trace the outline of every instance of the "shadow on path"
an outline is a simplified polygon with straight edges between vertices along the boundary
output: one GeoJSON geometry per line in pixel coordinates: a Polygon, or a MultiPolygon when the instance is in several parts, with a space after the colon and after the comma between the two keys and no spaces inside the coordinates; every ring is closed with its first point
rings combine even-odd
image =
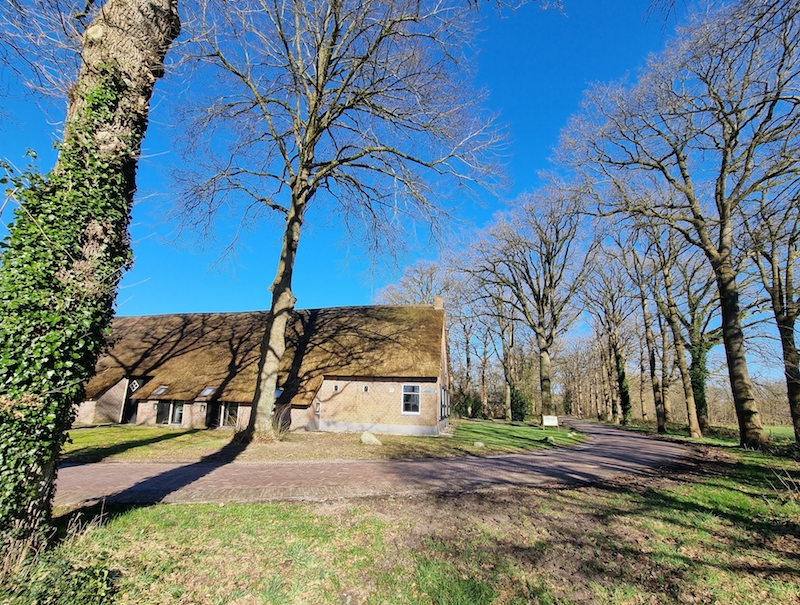
{"type": "Polygon", "coordinates": [[[587,434],[587,441],[582,445],[523,454],[480,457],[379,461],[346,460],[315,462],[232,463],[245,447],[231,442],[218,452],[195,463],[182,465],[106,463],[72,467],[59,478],[56,505],[79,506],[104,500],[110,504],[174,502],[260,502],[280,500],[310,500],[385,495],[395,493],[422,491],[443,493],[476,491],[494,487],[571,485],[599,483],[615,476],[646,473],[672,465],[687,453],[686,445],[652,439],[605,426],[570,421],[573,427],[587,434]]]}

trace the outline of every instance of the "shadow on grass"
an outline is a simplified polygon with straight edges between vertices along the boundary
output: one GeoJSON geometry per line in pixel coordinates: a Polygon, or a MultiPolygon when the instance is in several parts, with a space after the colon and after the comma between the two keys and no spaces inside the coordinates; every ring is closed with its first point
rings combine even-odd
{"type": "Polygon", "coordinates": [[[135,448],[142,447],[169,440],[186,435],[190,435],[208,429],[190,429],[165,433],[151,437],[135,440],[130,440],[106,446],[87,446],[70,452],[62,457],[61,466],[68,466],[89,463],[99,462],[110,456],[116,455],[135,448]]]}
{"type": "Polygon", "coordinates": [[[761,587],[764,603],[786,602],[786,595],[800,596],[797,577],[800,548],[800,521],[795,508],[781,509],[764,502],[771,497],[764,479],[756,481],[750,465],[715,463],[697,475],[674,481],[667,475],[652,482],[598,484],[590,488],[528,489],[440,495],[432,506],[446,517],[454,510],[452,525],[435,528],[425,557],[443,560],[477,582],[504,587],[507,598],[521,600],[532,598],[531,587],[546,588],[537,602],[741,602],[741,587],[761,587]],[[737,488],[739,482],[756,484],[762,488],[744,496],[737,488]]]}

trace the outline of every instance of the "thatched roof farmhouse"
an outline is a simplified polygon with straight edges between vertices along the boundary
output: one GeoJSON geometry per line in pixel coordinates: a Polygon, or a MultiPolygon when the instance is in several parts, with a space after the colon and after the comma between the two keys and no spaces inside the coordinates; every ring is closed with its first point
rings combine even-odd
{"type": "MultiPolygon", "coordinates": [[[[278,403],[283,411],[290,412],[292,428],[435,434],[446,425],[449,414],[449,381],[444,310],[430,306],[361,306],[295,311],[287,329],[287,350],[282,359],[279,386],[282,390],[278,403]]],[[[185,314],[115,318],[108,352],[98,362],[95,375],[86,385],[86,401],[79,407],[77,423],[129,422],[189,427],[246,426],[255,389],[260,343],[265,328],[266,312],[239,313],[185,314]]]]}

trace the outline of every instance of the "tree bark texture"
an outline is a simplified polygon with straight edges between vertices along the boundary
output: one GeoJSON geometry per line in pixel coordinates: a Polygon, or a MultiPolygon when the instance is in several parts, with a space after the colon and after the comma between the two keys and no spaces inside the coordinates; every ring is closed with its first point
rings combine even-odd
{"type": "Polygon", "coordinates": [[[542,415],[553,415],[553,411],[551,384],[551,361],[548,348],[540,346],[540,381],[541,397],[542,415]]]}
{"type": "Polygon", "coordinates": [[[797,349],[795,338],[795,322],[793,316],[778,318],[778,324],[781,342],[788,398],[796,442],[800,444],[800,356],[797,349]]]}
{"type": "Polygon", "coordinates": [[[706,383],[708,374],[707,363],[707,359],[709,347],[704,343],[697,343],[692,346],[690,353],[691,357],[691,364],[689,368],[691,379],[692,391],[694,395],[696,406],[698,422],[701,433],[706,431],[709,426],[708,407],[706,389],[706,383]]]}
{"type": "Polygon", "coordinates": [[[729,375],[740,432],[740,443],[742,447],[761,448],[767,441],[763,428],[746,361],[744,342],[739,305],[739,295],[736,283],[736,273],[728,261],[714,264],[714,269],[720,296],[723,339],[729,375]]]}
{"type": "Polygon", "coordinates": [[[702,438],[697,416],[697,412],[690,373],[686,361],[684,341],[678,316],[678,309],[673,295],[671,274],[667,265],[662,257],[662,274],[664,278],[664,290],[666,297],[666,318],[673,335],[673,344],[675,351],[675,356],[681,378],[686,405],[690,434],[692,438],[702,438]]]}
{"type": "MultiPolygon", "coordinates": [[[[118,282],[131,257],[127,230],[135,189],[135,177],[141,144],[147,125],[150,100],[157,78],[164,73],[163,57],[180,30],[177,0],[108,0],[99,10],[81,39],[83,65],[69,94],[63,141],[56,166],[47,177],[31,177],[30,185],[19,192],[20,205],[6,241],[0,278],[2,368],[3,398],[23,402],[26,397],[38,399],[30,409],[49,410],[46,420],[38,421],[33,410],[27,417],[22,404],[17,407],[17,422],[30,422],[27,431],[35,437],[36,460],[18,486],[11,477],[16,453],[4,445],[0,458],[4,478],[2,516],[10,512],[5,501],[8,490],[17,501],[11,513],[13,524],[24,525],[23,533],[33,534],[49,520],[58,458],[76,406],[82,399],[82,383],[90,377],[105,342],[105,331],[111,320],[118,282]]],[[[14,430],[12,422],[2,428],[5,434],[14,430]]]]}
{"type": "Polygon", "coordinates": [[[281,253],[276,276],[271,286],[272,300],[267,319],[267,323],[261,343],[257,383],[251,410],[250,420],[245,435],[246,440],[258,436],[274,437],[275,433],[287,428],[283,419],[276,419],[275,413],[276,395],[280,362],[286,347],[285,333],[287,324],[293,311],[296,300],[292,292],[293,271],[299,242],[306,203],[310,196],[306,185],[301,185],[292,195],[292,201],[287,214],[281,253]]]}
{"type": "Polygon", "coordinates": [[[625,357],[620,345],[616,342],[612,344],[612,352],[614,360],[614,371],[619,395],[617,401],[618,405],[615,411],[615,422],[621,422],[624,426],[630,423],[632,413],[632,409],[629,386],[627,378],[625,357]]]}
{"type": "Polygon", "coordinates": [[[645,305],[643,305],[643,318],[645,325],[645,336],[648,353],[648,362],[651,387],[653,394],[657,425],[657,430],[659,434],[666,434],[666,412],[662,398],[662,392],[661,383],[658,376],[656,359],[655,340],[650,322],[650,316],[645,305]]]}

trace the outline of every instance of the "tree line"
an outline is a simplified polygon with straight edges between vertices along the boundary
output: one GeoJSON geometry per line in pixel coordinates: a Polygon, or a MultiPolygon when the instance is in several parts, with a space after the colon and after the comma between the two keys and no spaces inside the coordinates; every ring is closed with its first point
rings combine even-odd
{"type": "MultiPolygon", "coordinates": [[[[486,409],[485,364],[488,350],[497,354],[504,379],[503,415],[510,419],[512,396],[520,379],[518,348],[536,351],[538,360],[540,411],[552,414],[552,355],[558,341],[581,315],[591,327],[593,344],[584,351],[563,352],[562,395],[568,404],[585,402],[594,383],[594,411],[626,423],[634,412],[627,367],[633,340],[640,342],[639,401],[644,402],[644,385],[648,382],[659,430],[663,431],[671,415],[669,388],[680,389],[691,435],[698,438],[708,425],[707,387],[709,352],[721,345],[742,446],[761,447],[767,442],[757,395],[745,354],[769,315],[780,344],[788,413],[800,443],[800,378],[795,330],[800,303],[796,278],[800,213],[800,30],[800,3],[790,0],[733,2],[693,17],[661,53],[653,56],[635,80],[593,85],[586,93],[583,106],[563,131],[550,184],[521,198],[452,257],[463,260],[449,263],[440,289],[451,290],[451,344],[459,371],[456,390],[467,399],[477,392],[482,409],[486,409]],[[473,375],[474,359],[481,360],[477,379],[473,375]]],[[[414,299],[412,283],[431,271],[420,266],[410,269],[398,286],[384,291],[382,299],[414,299]]]]}

